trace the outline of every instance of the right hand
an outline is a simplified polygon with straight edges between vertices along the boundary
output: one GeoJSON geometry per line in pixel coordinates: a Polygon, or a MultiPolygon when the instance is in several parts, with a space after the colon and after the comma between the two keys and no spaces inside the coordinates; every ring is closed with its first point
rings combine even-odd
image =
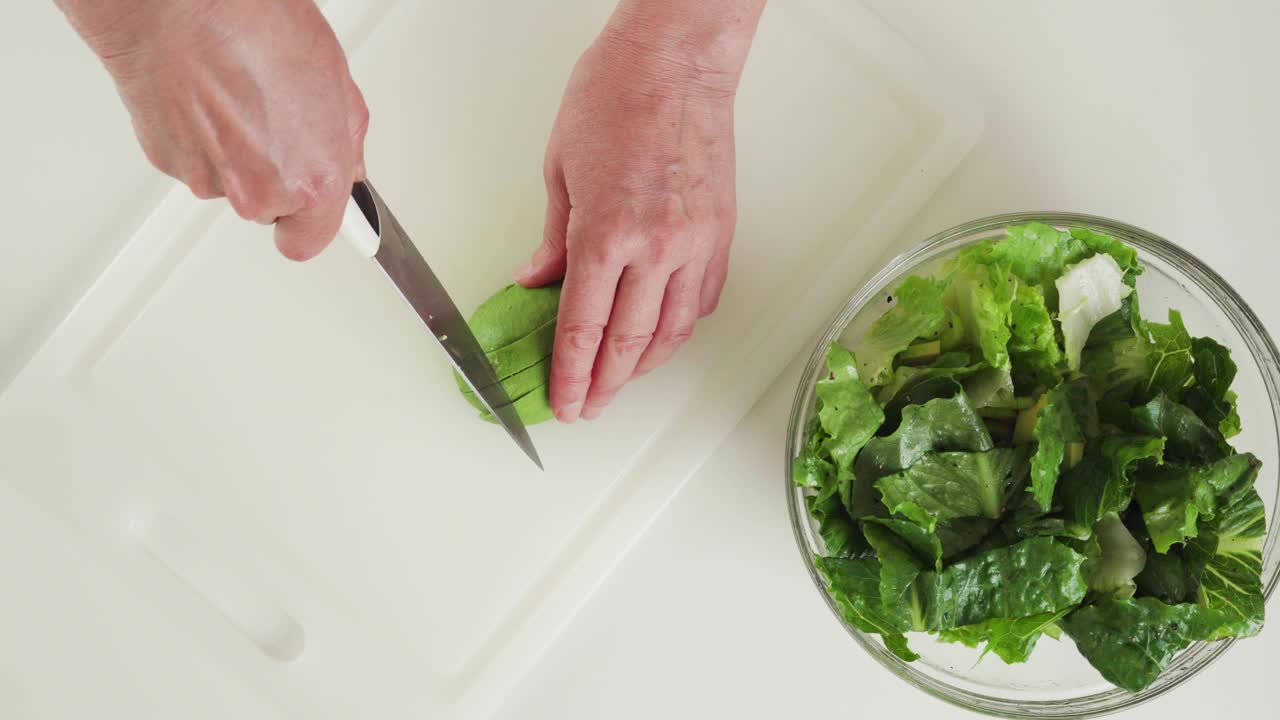
{"type": "Polygon", "coordinates": [[[312,0],[197,0],[191,3],[168,0],[59,0],[60,5],[109,70],[127,107],[142,148],[153,166],[184,183],[201,199],[226,197],[240,217],[275,226],[275,244],[286,258],[305,261],[322,251],[338,233],[353,182],[365,178],[363,147],[369,113],[333,31],[312,0]]]}

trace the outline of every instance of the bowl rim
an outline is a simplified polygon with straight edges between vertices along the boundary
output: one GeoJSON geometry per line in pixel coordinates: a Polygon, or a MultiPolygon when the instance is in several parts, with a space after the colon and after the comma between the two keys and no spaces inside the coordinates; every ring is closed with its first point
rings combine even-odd
{"type": "MultiPolygon", "coordinates": [[[[794,539],[811,579],[833,615],[859,645],[899,678],[943,701],[976,712],[1013,718],[1053,718],[1079,720],[1101,716],[1140,705],[1167,693],[1204,669],[1234,644],[1234,638],[1211,643],[1195,643],[1183,652],[1152,686],[1136,694],[1116,688],[1080,697],[1054,700],[1014,700],[960,688],[927,674],[897,657],[870,636],[845,622],[814,562],[812,528],[803,499],[804,491],[792,482],[794,462],[802,445],[814,398],[819,367],[825,360],[826,348],[841,335],[852,320],[887,281],[941,252],[940,248],[957,239],[1022,223],[1037,221],[1059,227],[1082,227],[1109,234],[1165,261],[1176,263],[1182,274],[1213,299],[1244,340],[1266,388],[1276,429],[1276,443],[1280,448],[1280,351],[1254,311],[1224,278],[1189,251],[1159,235],[1130,224],[1097,215],[1062,211],[1024,211],[987,216],[942,230],[895,257],[849,297],[827,323],[804,368],[793,400],[787,432],[784,484],[794,539]]],[[[1276,567],[1277,534],[1274,516],[1280,509],[1280,503],[1273,503],[1273,517],[1263,546],[1264,602],[1268,602],[1280,581],[1280,568],[1276,567]]]]}

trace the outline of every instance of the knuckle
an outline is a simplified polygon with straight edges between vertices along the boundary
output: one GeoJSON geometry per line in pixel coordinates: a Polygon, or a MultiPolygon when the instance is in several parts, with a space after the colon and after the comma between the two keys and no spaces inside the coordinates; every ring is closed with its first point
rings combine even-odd
{"type": "Polygon", "coordinates": [[[356,98],[355,105],[352,112],[352,116],[349,120],[353,138],[363,140],[367,134],[371,121],[370,112],[366,104],[362,98],[356,98]]]}
{"type": "Polygon", "coordinates": [[[335,196],[335,191],[341,188],[344,182],[342,174],[335,166],[325,166],[311,172],[297,185],[295,191],[299,199],[299,204],[304,208],[309,209],[321,204],[335,196]]]}
{"type": "Polygon", "coordinates": [[[657,336],[656,341],[667,346],[678,346],[683,344],[691,338],[693,333],[693,329],[692,325],[685,325],[670,328],[662,331],[657,336]]]}
{"type": "Polygon", "coordinates": [[[602,326],[597,324],[582,323],[562,326],[560,332],[566,344],[572,349],[582,351],[593,351],[598,348],[602,340],[604,331],[602,326]]]}
{"type": "Polygon", "coordinates": [[[653,340],[653,333],[632,333],[630,334],[619,334],[611,335],[608,339],[608,346],[615,355],[629,355],[642,353],[653,340]]]}

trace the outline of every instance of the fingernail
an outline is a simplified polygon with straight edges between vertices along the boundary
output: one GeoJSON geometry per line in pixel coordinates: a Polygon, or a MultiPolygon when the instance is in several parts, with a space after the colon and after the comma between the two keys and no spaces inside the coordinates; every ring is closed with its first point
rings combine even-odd
{"type": "Polygon", "coordinates": [[[556,416],[559,421],[565,423],[572,423],[578,419],[582,410],[582,403],[574,403],[564,407],[557,411],[556,416]]]}
{"type": "Polygon", "coordinates": [[[603,410],[603,407],[599,406],[594,406],[588,405],[583,410],[581,416],[584,419],[590,421],[599,417],[603,410]]]}

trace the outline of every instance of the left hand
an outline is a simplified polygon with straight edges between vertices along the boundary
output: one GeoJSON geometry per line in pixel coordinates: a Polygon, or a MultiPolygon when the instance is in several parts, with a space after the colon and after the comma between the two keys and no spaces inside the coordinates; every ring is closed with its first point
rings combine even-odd
{"type": "Polygon", "coordinates": [[[687,56],[633,41],[630,29],[607,30],[583,55],[570,78],[546,153],[544,170],[548,199],[543,243],[516,279],[525,286],[539,286],[564,278],[551,373],[550,401],[560,422],[596,418],[627,381],[664,363],[691,336],[695,322],[715,309],[726,277],[736,219],[733,105],[740,69],[715,71],[687,56]]]}

